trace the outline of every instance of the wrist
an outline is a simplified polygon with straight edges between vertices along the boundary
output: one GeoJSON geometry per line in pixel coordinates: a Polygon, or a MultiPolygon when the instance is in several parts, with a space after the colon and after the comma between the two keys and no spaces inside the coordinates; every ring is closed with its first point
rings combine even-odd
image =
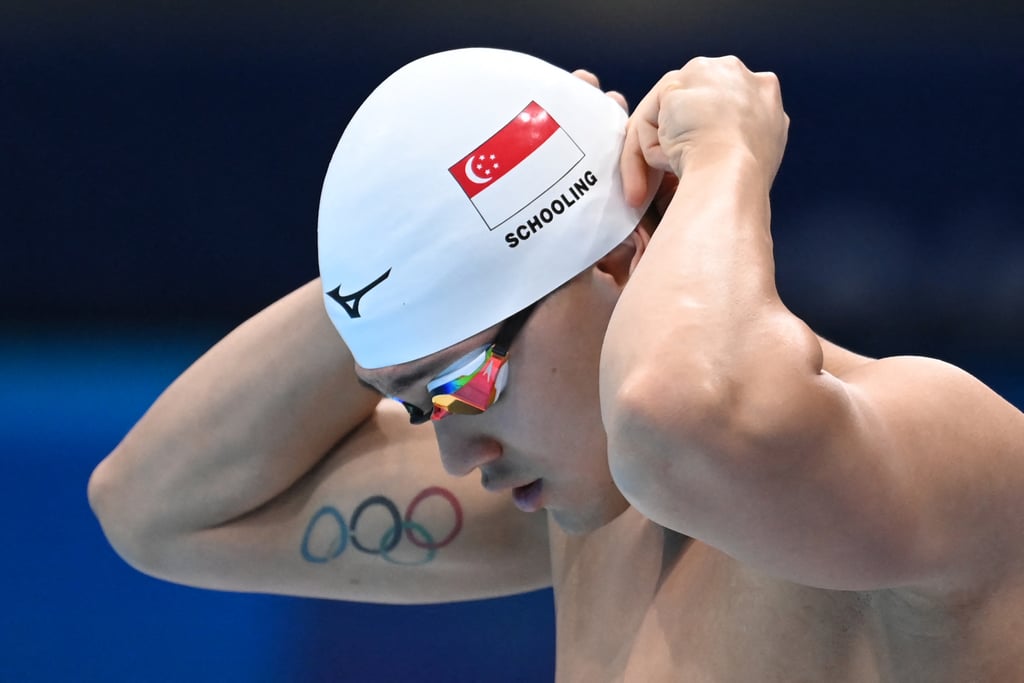
{"type": "Polygon", "coordinates": [[[680,185],[676,192],[677,196],[685,187],[696,191],[705,203],[723,191],[733,194],[738,193],[749,196],[748,192],[763,193],[767,196],[774,170],[766,167],[749,148],[736,144],[721,143],[723,144],[706,144],[695,148],[686,154],[678,168],[677,173],[680,179],[680,185]]]}
{"type": "Polygon", "coordinates": [[[673,163],[673,169],[681,179],[686,172],[702,171],[717,168],[734,168],[742,166],[756,166],[758,161],[756,156],[750,148],[739,141],[727,140],[703,142],[692,147],[679,156],[673,163]]]}

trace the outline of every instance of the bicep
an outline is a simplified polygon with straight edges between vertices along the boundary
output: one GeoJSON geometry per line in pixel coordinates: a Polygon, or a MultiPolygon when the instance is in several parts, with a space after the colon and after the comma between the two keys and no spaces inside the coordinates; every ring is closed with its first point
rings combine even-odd
{"type": "Polygon", "coordinates": [[[550,585],[550,568],[545,519],[540,515],[528,515],[517,510],[508,497],[485,492],[475,480],[453,478],[442,469],[432,429],[408,426],[406,413],[384,401],[374,416],[332,450],[322,462],[287,491],[260,508],[229,522],[183,536],[166,550],[171,556],[161,562],[172,580],[210,588],[277,593],[374,602],[415,603],[473,599],[521,592],[550,585]]]}
{"type": "MultiPolygon", "coordinates": [[[[761,413],[774,415],[765,428],[746,431],[732,441],[725,436],[710,448],[679,449],[675,459],[652,477],[651,495],[639,503],[658,521],[700,539],[761,570],[801,583],[827,588],[857,590],[887,587],[963,584],[1014,560],[1008,555],[1024,522],[1024,505],[1019,492],[1024,486],[1024,415],[968,374],[941,362],[920,358],[891,358],[859,365],[838,377],[821,372],[800,396],[778,396],[776,407],[763,406],[761,413]]],[[[660,449],[690,443],[683,436],[662,441],[660,449]]]]}
{"type": "Polygon", "coordinates": [[[1022,559],[1018,540],[1024,516],[1024,414],[970,374],[945,362],[919,357],[888,358],[855,369],[842,379],[864,421],[847,428],[855,448],[843,456],[842,444],[830,439],[829,449],[849,461],[865,460],[864,473],[840,489],[855,500],[862,494],[866,503],[861,507],[885,534],[886,543],[897,560],[890,568],[896,578],[913,585],[964,586],[1015,565],[1022,559]]]}

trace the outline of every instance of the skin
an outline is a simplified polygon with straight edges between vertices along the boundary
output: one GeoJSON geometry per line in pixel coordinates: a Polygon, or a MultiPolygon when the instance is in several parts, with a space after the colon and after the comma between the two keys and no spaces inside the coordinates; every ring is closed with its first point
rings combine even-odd
{"type": "Polygon", "coordinates": [[[1019,531],[1024,525],[1024,415],[960,369],[922,358],[866,359],[821,339],[786,309],[775,292],[768,192],[784,151],[788,123],[774,75],[750,73],[737,59],[695,60],[662,79],[631,116],[622,169],[628,197],[643,197],[651,166],[680,179],[654,235],[642,225],[617,250],[544,301],[511,347],[509,387],[488,412],[412,427],[400,407],[359,386],[357,379],[426,408],[426,383],[438,370],[494,337],[495,328],[413,364],[373,370],[356,367],[324,315],[320,283],[312,282],[242,325],[180,377],[93,473],[89,498],[114,548],[141,571],[192,585],[386,602],[432,602],[501,595],[551,584],[555,590],[559,681],[1024,681],[1024,660],[1018,636],[1024,624],[1024,573],[1019,531]],[[405,516],[445,544],[430,555],[406,538],[384,557],[390,524],[383,498],[402,511],[429,487],[448,490],[463,518],[459,527],[440,493],[405,516]],[[544,513],[524,514],[511,505],[509,489],[541,479],[544,513]],[[341,521],[365,550],[340,543],[341,521]],[[354,513],[369,497],[377,501],[358,518],[354,513]]]}

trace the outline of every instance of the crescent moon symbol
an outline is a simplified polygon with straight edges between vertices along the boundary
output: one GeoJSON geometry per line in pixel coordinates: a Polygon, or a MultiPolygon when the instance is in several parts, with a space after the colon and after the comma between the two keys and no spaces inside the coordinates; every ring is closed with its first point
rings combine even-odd
{"type": "Polygon", "coordinates": [[[472,170],[472,165],[476,155],[470,157],[470,158],[467,162],[464,170],[467,177],[473,182],[479,184],[484,184],[494,179],[492,178],[484,178],[479,176],[472,170]]]}

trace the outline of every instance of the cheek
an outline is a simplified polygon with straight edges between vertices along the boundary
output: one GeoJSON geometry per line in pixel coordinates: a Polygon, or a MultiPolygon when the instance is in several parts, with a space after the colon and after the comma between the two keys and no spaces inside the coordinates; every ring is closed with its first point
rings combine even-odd
{"type": "Polygon", "coordinates": [[[516,410],[522,430],[519,435],[529,440],[529,450],[556,461],[571,460],[579,464],[581,459],[606,458],[606,442],[600,410],[597,375],[597,360],[577,357],[569,359],[554,359],[562,362],[539,365],[523,373],[529,389],[516,396],[516,410]]]}
{"type": "Polygon", "coordinates": [[[516,358],[511,360],[510,397],[515,405],[514,414],[509,416],[516,429],[518,438],[529,441],[529,450],[537,454],[560,453],[559,459],[598,455],[603,461],[606,457],[606,445],[600,409],[599,392],[600,349],[607,317],[594,301],[573,299],[543,312],[545,317],[539,319],[532,335],[524,336],[516,358]]]}

